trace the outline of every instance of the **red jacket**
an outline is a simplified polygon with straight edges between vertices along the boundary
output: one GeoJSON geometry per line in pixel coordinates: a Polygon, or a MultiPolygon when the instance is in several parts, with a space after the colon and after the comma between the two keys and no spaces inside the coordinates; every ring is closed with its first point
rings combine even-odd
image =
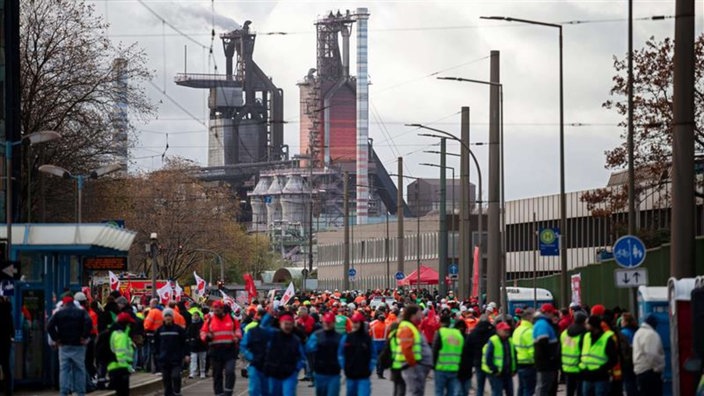
{"type": "Polygon", "coordinates": [[[221,318],[216,315],[212,315],[204,322],[201,328],[200,335],[202,342],[208,342],[212,345],[224,345],[237,343],[242,337],[239,321],[229,315],[225,315],[221,318]]]}
{"type": "Polygon", "coordinates": [[[308,335],[312,333],[315,324],[315,320],[309,315],[304,316],[306,317],[299,317],[296,321],[296,325],[304,329],[305,334],[308,335]]]}

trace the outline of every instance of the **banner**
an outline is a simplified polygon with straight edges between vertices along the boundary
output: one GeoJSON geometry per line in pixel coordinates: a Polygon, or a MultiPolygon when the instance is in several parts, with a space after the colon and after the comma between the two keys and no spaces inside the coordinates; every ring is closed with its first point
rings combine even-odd
{"type": "Polygon", "coordinates": [[[119,289],[120,283],[119,278],[111,271],[109,271],[109,275],[110,289],[114,291],[119,289]]]}
{"type": "Polygon", "coordinates": [[[252,299],[256,298],[257,296],[257,292],[255,284],[251,274],[247,273],[243,274],[243,279],[245,283],[245,290],[247,291],[248,295],[248,303],[251,303],[252,299]]]}
{"type": "Polygon", "coordinates": [[[292,281],[289,285],[288,287],[283,295],[281,299],[280,305],[285,305],[294,297],[295,293],[295,289],[292,281]]]}
{"type": "Polygon", "coordinates": [[[174,291],[172,287],[170,282],[166,282],[161,288],[157,289],[157,293],[161,301],[162,305],[166,305],[172,300],[174,291]]]}
{"type": "Polygon", "coordinates": [[[478,295],[479,287],[479,280],[480,276],[479,272],[480,266],[480,248],[475,245],[473,255],[473,267],[471,291],[473,295],[477,297],[481,300],[481,296],[478,295]]]}
{"type": "Polygon", "coordinates": [[[194,291],[195,295],[201,298],[205,295],[206,287],[206,282],[203,278],[199,277],[195,271],[193,272],[196,282],[196,287],[194,291]]]}
{"type": "Polygon", "coordinates": [[[222,294],[223,303],[226,305],[230,306],[230,307],[234,312],[236,306],[235,301],[234,299],[225,293],[221,290],[220,289],[221,296],[222,294]]]}
{"type": "Polygon", "coordinates": [[[578,273],[571,276],[571,302],[581,306],[581,273],[578,273]]]}

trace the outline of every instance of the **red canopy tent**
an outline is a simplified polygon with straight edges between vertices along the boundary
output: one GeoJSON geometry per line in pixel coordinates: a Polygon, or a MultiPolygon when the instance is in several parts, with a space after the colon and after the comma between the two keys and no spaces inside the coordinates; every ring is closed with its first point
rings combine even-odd
{"type": "MultiPolygon", "coordinates": [[[[421,265],[419,269],[420,271],[420,284],[434,285],[438,284],[439,277],[439,273],[431,268],[421,265]]],[[[416,285],[418,282],[418,270],[411,273],[401,280],[397,281],[397,285],[401,286],[405,286],[416,285]]]]}

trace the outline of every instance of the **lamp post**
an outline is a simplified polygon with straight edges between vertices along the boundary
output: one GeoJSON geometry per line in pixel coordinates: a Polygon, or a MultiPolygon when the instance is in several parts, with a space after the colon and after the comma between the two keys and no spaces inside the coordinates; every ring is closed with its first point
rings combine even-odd
{"type": "Polygon", "coordinates": [[[0,142],[3,146],[5,150],[5,189],[6,233],[6,247],[5,258],[7,263],[11,262],[12,257],[11,253],[12,237],[13,209],[12,194],[12,175],[13,171],[12,166],[12,160],[13,148],[25,142],[29,142],[30,145],[40,144],[60,139],[61,135],[55,131],[40,131],[23,136],[20,140],[12,142],[8,141],[0,142]]]}
{"type": "Polygon", "coordinates": [[[557,29],[559,36],[559,107],[560,129],[559,133],[560,169],[560,253],[561,291],[560,295],[562,304],[566,304],[569,300],[568,291],[570,291],[567,276],[567,251],[566,246],[567,224],[566,203],[565,180],[564,119],[564,101],[563,78],[563,28],[561,24],[549,23],[538,21],[499,16],[488,16],[480,19],[499,20],[535,25],[557,29]]]}
{"type": "MultiPolygon", "coordinates": [[[[217,257],[216,258],[220,267],[220,280],[224,282],[225,281],[224,274],[224,266],[222,256],[218,253],[212,250],[206,249],[193,249],[193,251],[207,253],[212,254],[217,257]]],[[[212,284],[212,277],[211,275],[210,283],[212,284]]]]}
{"type": "MultiPolygon", "coordinates": [[[[419,165],[423,166],[436,167],[442,169],[442,172],[444,172],[448,169],[450,169],[452,173],[452,203],[451,212],[452,214],[450,228],[454,234],[455,229],[455,225],[454,221],[455,211],[455,168],[453,167],[434,164],[428,163],[420,163],[419,165]]],[[[451,254],[451,261],[453,265],[455,262],[455,245],[454,238],[452,243],[450,243],[452,247],[451,254]]],[[[447,155],[460,156],[457,154],[450,154],[445,152],[444,154],[447,155]]],[[[454,282],[453,284],[453,290],[455,287],[454,282]]],[[[443,154],[442,151],[438,153],[443,154]]],[[[447,236],[445,240],[447,243],[447,236]]]]}
{"type": "Polygon", "coordinates": [[[82,224],[82,193],[84,185],[86,179],[96,179],[100,177],[117,171],[124,167],[120,164],[112,164],[104,166],[92,171],[88,174],[74,175],[64,168],[54,165],[46,164],[48,165],[42,165],[37,169],[41,172],[66,179],[72,179],[76,180],[78,195],[77,218],[77,223],[82,224]]]}
{"type": "MultiPolygon", "coordinates": [[[[467,144],[454,135],[448,132],[420,124],[406,124],[406,126],[411,126],[436,132],[445,136],[441,136],[432,134],[420,134],[420,136],[439,138],[449,138],[460,143],[465,151],[469,154],[473,161],[477,170],[479,190],[479,199],[475,201],[478,205],[478,232],[479,236],[477,246],[479,249],[479,262],[473,264],[478,266],[478,272],[481,278],[483,248],[482,250],[483,240],[483,229],[482,190],[482,175],[478,160],[467,144]]],[[[481,299],[481,280],[478,286],[480,290],[472,291],[481,299]]]]}
{"type": "MultiPolygon", "coordinates": [[[[394,174],[390,174],[390,176],[397,176],[401,178],[410,179],[416,181],[415,193],[416,207],[417,231],[416,239],[417,237],[416,246],[416,264],[417,282],[417,286],[418,296],[420,296],[420,283],[421,279],[420,274],[420,250],[421,246],[420,239],[420,216],[419,214],[420,210],[419,189],[419,185],[418,181],[422,178],[418,177],[394,174]]],[[[399,186],[399,190],[403,187],[399,186]]],[[[437,281],[440,282],[440,279],[437,281]]],[[[410,287],[410,281],[409,284],[410,287]]]]}

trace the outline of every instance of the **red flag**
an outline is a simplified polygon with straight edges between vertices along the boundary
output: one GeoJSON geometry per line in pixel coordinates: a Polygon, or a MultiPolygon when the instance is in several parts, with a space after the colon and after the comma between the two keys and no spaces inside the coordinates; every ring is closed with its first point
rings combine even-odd
{"type": "Polygon", "coordinates": [[[249,299],[249,304],[253,300],[251,299],[256,298],[257,294],[256,285],[255,287],[254,281],[250,273],[244,273],[243,278],[245,282],[245,290],[247,291],[249,299]]]}
{"type": "Polygon", "coordinates": [[[131,297],[132,287],[129,275],[129,272],[127,275],[127,285],[123,293],[123,295],[127,300],[131,302],[131,297]]]}
{"type": "Polygon", "coordinates": [[[478,246],[475,246],[474,251],[473,258],[474,266],[473,264],[472,287],[471,289],[473,294],[481,299],[481,296],[478,295],[479,287],[479,278],[480,256],[480,250],[478,246]]]}

